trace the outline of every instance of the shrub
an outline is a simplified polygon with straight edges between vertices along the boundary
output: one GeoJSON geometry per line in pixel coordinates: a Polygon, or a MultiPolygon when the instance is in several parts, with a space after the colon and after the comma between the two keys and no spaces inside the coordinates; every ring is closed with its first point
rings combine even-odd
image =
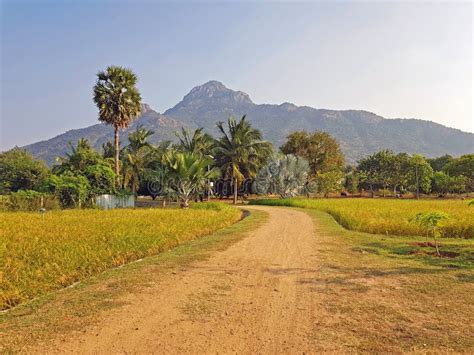
{"type": "Polygon", "coordinates": [[[41,193],[36,191],[30,190],[19,190],[19,191],[10,195],[6,197],[6,209],[13,211],[39,211],[42,207],[48,210],[52,210],[60,208],[59,202],[55,196],[50,194],[41,193]]]}
{"type": "Polygon", "coordinates": [[[87,178],[81,175],[75,175],[71,173],[67,173],[60,175],[53,175],[46,181],[46,189],[55,194],[55,195],[59,200],[63,208],[71,208],[84,206],[90,194],[90,186],[87,178]]]}

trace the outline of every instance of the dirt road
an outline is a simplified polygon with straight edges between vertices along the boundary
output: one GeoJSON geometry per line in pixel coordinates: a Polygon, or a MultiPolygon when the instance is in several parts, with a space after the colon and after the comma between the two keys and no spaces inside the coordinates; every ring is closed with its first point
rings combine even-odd
{"type": "Polygon", "coordinates": [[[198,262],[190,269],[179,272],[142,293],[129,295],[126,305],[110,312],[95,326],[48,349],[63,352],[104,352],[123,353],[138,352],[185,353],[248,353],[307,352],[312,350],[311,338],[313,318],[317,311],[312,292],[302,281],[315,273],[313,265],[315,240],[311,218],[300,211],[267,207],[251,207],[269,212],[270,216],[267,223],[251,233],[248,237],[224,251],[217,253],[207,261],[198,262]]]}

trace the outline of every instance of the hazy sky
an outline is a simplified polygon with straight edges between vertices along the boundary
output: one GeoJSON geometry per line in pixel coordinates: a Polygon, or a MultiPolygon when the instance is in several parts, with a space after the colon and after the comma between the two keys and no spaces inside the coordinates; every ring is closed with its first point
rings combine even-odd
{"type": "Polygon", "coordinates": [[[161,113],[175,104],[193,87],[213,79],[221,81],[230,88],[247,92],[255,103],[281,103],[286,101],[318,108],[347,109],[363,109],[391,118],[420,118],[473,132],[473,6],[471,2],[331,3],[327,2],[285,3],[215,2],[99,1],[16,1],[1,0],[1,135],[0,150],[49,138],[70,129],[84,127],[97,122],[97,112],[92,100],[92,89],[97,71],[111,64],[127,66],[137,73],[143,100],[161,113]]]}

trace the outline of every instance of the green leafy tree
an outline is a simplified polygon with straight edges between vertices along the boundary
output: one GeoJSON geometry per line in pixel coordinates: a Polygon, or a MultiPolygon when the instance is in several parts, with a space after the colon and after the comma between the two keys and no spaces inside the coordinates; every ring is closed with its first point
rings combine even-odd
{"type": "Polygon", "coordinates": [[[360,160],[357,168],[360,178],[362,185],[368,187],[370,190],[372,198],[374,195],[374,190],[380,183],[380,172],[379,163],[375,154],[366,157],[360,160]]]}
{"type": "Polygon", "coordinates": [[[415,192],[417,200],[419,197],[419,192],[422,191],[426,193],[430,192],[433,173],[433,170],[430,165],[423,156],[418,154],[414,154],[409,160],[407,166],[407,175],[408,187],[411,191],[415,192]]]}
{"type": "Polygon", "coordinates": [[[80,176],[86,177],[89,183],[89,194],[103,194],[115,192],[115,174],[106,158],[105,160],[97,151],[95,151],[86,139],[79,139],[76,146],[71,146],[71,152],[66,154],[65,157],[58,157],[58,164],[54,165],[52,169],[54,174],[59,175],[70,173],[69,175],[80,176]]]}
{"type": "Polygon", "coordinates": [[[81,175],[75,175],[71,172],[67,172],[60,175],[52,175],[45,181],[45,189],[50,192],[55,194],[59,200],[63,208],[68,208],[83,207],[88,199],[90,191],[90,186],[86,177],[81,175]]]}
{"type": "Polygon", "coordinates": [[[102,144],[102,157],[105,159],[114,158],[115,152],[114,144],[112,142],[108,141],[106,143],[102,144]]]}
{"type": "Polygon", "coordinates": [[[318,192],[322,192],[326,198],[331,192],[340,191],[342,187],[344,176],[343,172],[339,170],[334,170],[326,172],[321,172],[316,175],[315,182],[318,192]]]}
{"type": "Polygon", "coordinates": [[[451,176],[464,176],[467,180],[467,184],[466,189],[469,191],[474,191],[474,154],[467,154],[469,155],[464,155],[458,158],[453,160],[446,165],[442,170],[451,176]]]}
{"type": "Polygon", "coordinates": [[[71,153],[66,153],[64,157],[57,157],[57,163],[52,168],[53,173],[60,174],[69,171],[82,174],[88,166],[97,164],[103,160],[99,153],[96,152],[89,143],[87,139],[82,138],[77,141],[76,147],[70,144],[71,153]]]}
{"type": "Polygon", "coordinates": [[[20,148],[14,148],[11,150],[0,153],[0,194],[6,194],[11,192],[15,192],[19,190],[30,190],[37,189],[50,174],[49,170],[43,161],[35,160],[29,152],[20,148]]]}
{"type": "Polygon", "coordinates": [[[430,236],[434,239],[437,255],[440,256],[440,254],[437,239],[438,232],[438,228],[443,221],[448,219],[450,217],[445,213],[436,211],[434,212],[418,213],[413,220],[417,223],[423,228],[424,228],[426,232],[425,237],[426,235],[426,245],[428,245],[428,237],[430,236]]]}
{"type": "Polygon", "coordinates": [[[353,194],[359,192],[360,175],[358,171],[354,168],[350,168],[350,170],[346,172],[344,180],[344,187],[349,193],[353,194]]]}
{"type": "Polygon", "coordinates": [[[311,134],[305,131],[299,131],[291,133],[287,137],[287,141],[281,146],[280,150],[285,154],[291,154],[299,156],[308,161],[310,168],[310,174],[314,176],[319,172],[324,173],[329,171],[338,170],[342,171],[344,167],[344,157],[336,139],[326,132],[316,131],[311,134]]]}
{"type": "Polygon", "coordinates": [[[84,175],[87,179],[89,183],[90,187],[90,193],[94,195],[115,193],[115,173],[108,164],[102,162],[97,164],[91,165],[86,167],[84,171],[84,175]]]}
{"type": "Polygon", "coordinates": [[[205,188],[208,179],[215,177],[219,175],[218,169],[207,169],[214,162],[209,157],[197,155],[192,153],[184,152],[171,152],[166,157],[166,162],[168,167],[169,187],[176,195],[179,199],[182,208],[187,208],[189,205],[189,200],[205,188]]]}
{"type": "Polygon", "coordinates": [[[141,95],[136,87],[137,79],[136,75],[131,70],[118,66],[110,66],[104,71],[97,73],[97,81],[94,90],[94,100],[99,110],[99,120],[113,126],[114,128],[114,138],[115,162],[114,169],[117,179],[120,175],[119,160],[120,160],[119,135],[119,130],[128,127],[132,121],[140,115],[141,111],[141,95]]]}
{"type": "Polygon", "coordinates": [[[272,147],[270,143],[263,140],[261,132],[250,125],[245,116],[238,121],[233,118],[229,118],[227,122],[227,130],[223,122],[219,122],[217,126],[222,136],[217,140],[215,149],[217,166],[221,168],[224,176],[231,179],[233,183],[234,193],[234,205],[237,201],[239,184],[246,178],[251,178],[256,176],[260,168],[264,166],[266,162],[272,154],[272,147]]]}
{"type": "Polygon", "coordinates": [[[447,154],[436,158],[428,159],[427,160],[434,172],[438,172],[443,171],[444,168],[455,159],[450,155],[447,154]]]}

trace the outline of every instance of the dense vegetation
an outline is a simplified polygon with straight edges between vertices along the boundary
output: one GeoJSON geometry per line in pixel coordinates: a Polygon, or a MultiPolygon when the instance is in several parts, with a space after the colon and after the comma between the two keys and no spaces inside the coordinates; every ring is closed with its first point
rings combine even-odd
{"type": "Polygon", "coordinates": [[[128,134],[127,145],[120,147],[119,132],[130,125],[141,113],[140,93],[136,87],[137,77],[128,69],[112,66],[98,73],[94,93],[94,101],[97,105],[99,120],[114,126],[114,141],[104,143],[100,152],[96,151],[86,139],[80,139],[64,157],[58,157],[51,170],[24,150],[17,148],[0,154],[0,194],[9,195],[0,205],[12,210],[37,209],[39,198],[41,207],[52,208],[60,204],[64,208],[92,206],[95,196],[106,193],[148,195],[154,198],[159,196],[164,200],[177,200],[182,207],[187,207],[191,199],[202,199],[213,192],[223,196],[233,196],[234,204],[239,196],[251,193],[278,194],[282,197],[293,197],[299,194],[317,193],[327,196],[331,193],[355,194],[361,191],[379,192],[384,196],[392,192],[397,197],[410,192],[418,198],[421,193],[437,193],[443,196],[449,193],[464,193],[474,190],[474,154],[466,155],[456,158],[450,156],[428,159],[418,154],[395,153],[389,150],[380,151],[362,159],[354,166],[346,166],[340,145],[330,134],[321,131],[309,132],[301,131],[290,133],[278,152],[274,151],[272,145],[263,139],[262,133],[251,125],[244,114],[239,121],[231,117],[225,122],[216,122],[218,137],[212,137],[201,128],[191,131],[183,128],[180,133],[176,132],[177,142],[163,141],[157,145],[150,144],[149,138],[155,133],[140,126],[128,134]],[[54,198],[58,203],[51,202],[54,198]]]}
{"type": "Polygon", "coordinates": [[[438,228],[441,237],[450,238],[474,238],[474,208],[465,201],[459,200],[421,200],[417,201],[409,200],[365,199],[274,199],[270,200],[256,200],[251,203],[265,205],[298,207],[322,210],[330,214],[344,227],[351,230],[377,234],[424,236],[427,230],[415,220],[417,215],[421,212],[438,211],[444,212],[448,217],[438,228]]]}
{"type": "Polygon", "coordinates": [[[118,266],[144,257],[165,251],[184,242],[213,232],[237,221],[240,217],[240,212],[233,208],[219,204],[199,204],[194,208],[184,211],[173,209],[159,210],[155,209],[99,211],[95,210],[76,210],[54,211],[42,217],[38,213],[24,212],[0,212],[0,308],[5,309],[55,289],[63,287],[112,267],[118,266]]]}

